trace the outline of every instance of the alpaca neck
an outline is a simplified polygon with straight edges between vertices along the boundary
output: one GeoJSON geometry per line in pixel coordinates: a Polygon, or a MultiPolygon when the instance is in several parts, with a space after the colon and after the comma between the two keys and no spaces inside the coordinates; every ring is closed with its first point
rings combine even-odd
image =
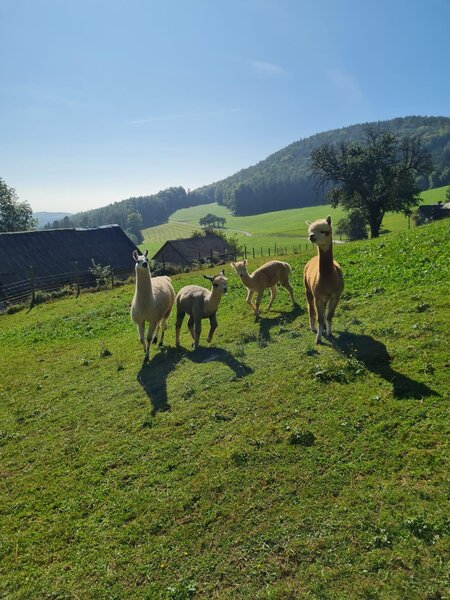
{"type": "Polygon", "coordinates": [[[136,272],[136,280],[135,297],[140,298],[148,298],[152,296],[152,290],[151,275],[149,269],[143,270],[139,268],[136,272]]]}
{"type": "Polygon", "coordinates": [[[205,307],[208,313],[215,313],[217,309],[221,299],[222,295],[222,290],[219,288],[213,288],[210,293],[209,297],[205,303],[205,307]]]}
{"type": "Polygon", "coordinates": [[[332,241],[331,239],[328,248],[322,248],[318,247],[319,263],[319,272],[323,274],[324,273],[330,272],[334,270],[333,247],[332,241]]]}
{"type": "Polygon", "coordinates": [[[251,288],[253,283],[253,277],[249,275],[247,271],[245,271],[242,276],[242,278],[241,278],[243,283],[246,287],[251,288]]]}

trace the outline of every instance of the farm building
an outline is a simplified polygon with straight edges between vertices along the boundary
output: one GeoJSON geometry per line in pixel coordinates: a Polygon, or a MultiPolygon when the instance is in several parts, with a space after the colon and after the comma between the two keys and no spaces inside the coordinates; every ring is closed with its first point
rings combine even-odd
{"type": "Polygon", "coordinates": [[[45,230],[8,233],[0,233],[0,301],[18,301],[29,295],[32,288],[36,290],[52,290],[67,284],[95,285],[95,279],[89,270],[93,265],[92,261],[101,266],[111,266],[114,275],[122,276],[133,273],[134,267],[132,253],[137,248],[118,225],[109,225],[96,228],[84,229],[80,228],[45,230]]]}
{"type": "Polygon", "coordinates": [[[153,256],[153,260],[163,264],[171,264],[185,266],[190,266],[196,261],[201,263],[216,259],[221,259],[226,260],[234,255],[234,250],[223,238],[214,234],[202,236],[184,239],[166,241],[159,251],[153,256]]]}
{"type": "Polygon", "coordinates": [[[440,219],[450,216],[450,202],[445,203],[439,202],[438,204],[428,205],[420,205],[418,208],[419,214],[423,222],[429,222],[440,219]]]}

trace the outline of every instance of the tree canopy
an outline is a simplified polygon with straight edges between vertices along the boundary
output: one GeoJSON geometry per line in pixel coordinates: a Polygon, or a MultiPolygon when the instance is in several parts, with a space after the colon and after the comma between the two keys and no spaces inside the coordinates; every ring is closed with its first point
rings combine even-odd
{"type": "Polygon", "coordinates": [[[11,232],[24,231],[36,228],[37,220],[33,218],[33,213],[30,205],[26,202],[20,202],[15,189],[8,186],[2,178],[0,178],[0,232],[11,232]]]}
{"type": "Polygon", "coordinates": [[[348,211],[359,209],[370,227],[371,237],[378,237],[383,217],[386,212],[406,212],[419,203],[420,188],[417,182],[417,177],[429,175],[433,169],[430,153],[424,147],[422,139],[418,137],[408,137],[402,138],[392,133],[368,126],[362,142],[342,142],[337,145],[325,144],[314,150],[311,155],[311,172],[321,187],[329,187],[328,196],[333,208],[340,204],[348,211]]]}

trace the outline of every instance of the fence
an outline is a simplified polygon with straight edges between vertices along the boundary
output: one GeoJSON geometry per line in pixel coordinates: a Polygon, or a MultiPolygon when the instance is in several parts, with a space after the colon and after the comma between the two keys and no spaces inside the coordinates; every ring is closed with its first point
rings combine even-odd
{"type": "Polygon", "coordinates": [[[133,266],[120,269],[110,269],[107,276],[101,281],[93,275],[92,271],[80,271],[76,262],[75,262],[73,271],[43,276],[36,275],[34,268],[30,266],[28,270],[28,276],[26,279],[9,284],[4,284],[0,283],[0,310],[11,304],[21,304],[29,302],[32,307],[35,303],[36,297],[39,292],[44,292],[48,294],[56,293],[64,287],[69,286],[73,289],[73,293],[78,296],[81,289],[91,288],[95,288],[101,285],[113,288],[118,281],[125,279],[134,273],[133,266]]]}

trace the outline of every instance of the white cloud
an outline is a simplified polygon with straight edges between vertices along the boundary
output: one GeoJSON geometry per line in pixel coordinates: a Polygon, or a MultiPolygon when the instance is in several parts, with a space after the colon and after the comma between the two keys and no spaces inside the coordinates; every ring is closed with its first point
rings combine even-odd
{"type": "Polygon", "coordinates": [[[358,105],[362,103],[364,99],[364,95],[362,91],[359,83],[355,77],[348,73],[339,69],[333,69],[328,72],[328,77],[336,92],[339,96],[347,102],[353,105],[358,105]]]}
{"type": "Polygon", "coordinates": [[[248,64],[258,72],[262,74],[279,76],[277,75],[286,75],[290,73],[284,68],[274,63],[256,60],[244,60],[248,64]]]}

